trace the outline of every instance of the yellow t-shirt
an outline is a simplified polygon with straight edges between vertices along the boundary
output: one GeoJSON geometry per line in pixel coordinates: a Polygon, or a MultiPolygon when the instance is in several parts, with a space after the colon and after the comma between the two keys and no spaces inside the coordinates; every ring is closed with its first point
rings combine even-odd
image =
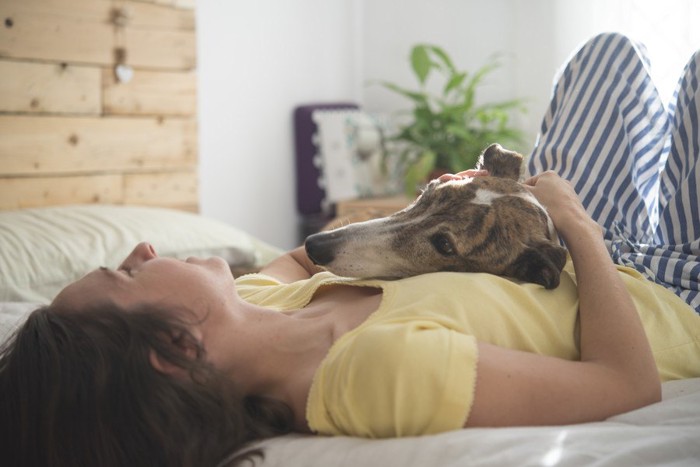
{"type": "MultiPolygon", "coordinates": [[[[383,295],[379,308],[363,323],[336,341],[316,372],[308,398],[306,416],[311,429],[322,435],[348,435],[376,438],[431,434],[462,428],[472,405],[477,363],[477,341],[572,360],[578,360],[578,300],[573,267],[570,261],[562,273],[560,286],[553,290],[488,274],[440,272],[393,281],[365,280],[342,278],[325,272],[292,284],[283,284],[268,276],[254,273],[237,279],[237,290],[244,300],[279,311],[298,309],[306,305],[320,286],[330,284],[382,287],[383,295]]],[[[700,376],[700,316],[672,292],[648,281],[631,268],[618,267],[622,278],[633,298],[646,329],[662,381],[700,376]]]]}

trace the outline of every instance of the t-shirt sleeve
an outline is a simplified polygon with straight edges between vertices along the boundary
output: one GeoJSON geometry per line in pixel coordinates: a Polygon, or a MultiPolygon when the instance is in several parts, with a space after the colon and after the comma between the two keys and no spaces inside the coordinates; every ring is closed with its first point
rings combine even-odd
{"type": "Polygon", "coordinates": [[[410,436],[432,434],[462,428],[472,404],[476,375],[477,347],[475,338],[446,328],[429,321],[414,321],[408,324],[386,324],[368,329],[354,336],[337,349],[332,349],[316,375],[309,398],[307,417],[311,428],[321,434],[332,435],[348,435],[375,438],[410,436]]]}

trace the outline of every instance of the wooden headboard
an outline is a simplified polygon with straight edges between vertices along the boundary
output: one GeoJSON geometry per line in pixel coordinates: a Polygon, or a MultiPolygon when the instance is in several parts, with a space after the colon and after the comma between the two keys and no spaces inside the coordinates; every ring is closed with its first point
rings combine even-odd
{"type": "Polygon", "coordinates": [[[196,98],[196,50],[194,0],[0,0],[0,164],[0,210],[77,203],[101,203],[163,206],[194,211],[198,210],[196,98]],[[128,82],[119,82],[115,76],[115,67],[120,62],[134,73],[128,82]]]}

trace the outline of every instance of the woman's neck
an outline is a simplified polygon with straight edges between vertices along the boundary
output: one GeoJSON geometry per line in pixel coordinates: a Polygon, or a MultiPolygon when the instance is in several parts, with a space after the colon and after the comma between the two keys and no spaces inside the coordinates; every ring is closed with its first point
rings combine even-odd
{"type": "Polygon", "coordinates": [[[324,357],[333,340],[332,329],[325,314],[314,314],[302,312],[281,313],[245,303],[227,322],[215,331],[220,337],[214,341],[220,343],[213,352],[212,363],[232,377],[245,393],[274,397],[280,393],[280,388],[288,388],[308,364],[324,357]]]}
{"type": "Polygon", "coordinates": [[[311,302],[301,309],[282,312],[266,309],[243,301],[236,313],[231,314],[229,322],[218,330],[223,344],[220,348],[221,363],[215,365],[222,369],[236,381],[245,393],[270,397],[283,401],[293,409],[298,425],[305,426],[305,409],[307,396],[316,371],[335,341],[362,323],[380,306],[382,289],[373,288],[341,286],[323,288],[317,292],[311,302]]]}

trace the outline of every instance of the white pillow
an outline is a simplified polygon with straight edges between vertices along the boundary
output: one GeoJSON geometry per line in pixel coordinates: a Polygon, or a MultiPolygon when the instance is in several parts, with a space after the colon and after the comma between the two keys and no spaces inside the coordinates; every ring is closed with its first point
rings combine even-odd
{"type": "Polygon", "coordinates": [[[103,205],[79,205],[0,212],[0,302],[17,301],[47,303],[67,284],[100,266],[116,268],[138,242],[149,241],[159,255],[184,259],[189,256],[205,257],[220,256],[226,259],[232,267],[259,267],[280,254],[280,250],[240,230],[222,222],[185,212],[159,208],[103,205]]]}

